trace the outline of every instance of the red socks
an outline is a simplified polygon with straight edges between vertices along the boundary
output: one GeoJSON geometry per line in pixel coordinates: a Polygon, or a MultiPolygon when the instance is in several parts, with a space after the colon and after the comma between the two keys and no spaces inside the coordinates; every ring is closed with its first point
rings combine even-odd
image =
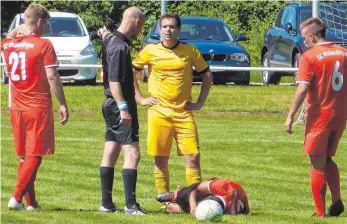
{"type": "Polygon", "coordinates": [[[324,171],[312,168],[311,168],[310,172],[311,188],[311,189],[313,196],[314,201],[316,205],[316,216],[323,216],[325,213],[325,198],[326,186],[325,175],[324,171]]]}
{"type": "Polygon", "coordinates": [[[25,197],[28,205],[35,207],[37,206],[37,201],[36,203],[35,197],[34,182],[36,178],[37,171],[41,163],[42,157],[30,156],[25,156],[25,160],[24,162],[20,162],[18,170],[17,182],[13,196],[20,203],[25,193],[25,197]]]}
{"type": "Polygon", "coordinates": [[[336,164],[333,160],[329,160],[326,166],[326,171],[325,169],[326,176],[326,180],[329,186],[331,192],[332,198],[332,204],[341,199],[340,188],[340,183],[339,170],[336,164]]]}

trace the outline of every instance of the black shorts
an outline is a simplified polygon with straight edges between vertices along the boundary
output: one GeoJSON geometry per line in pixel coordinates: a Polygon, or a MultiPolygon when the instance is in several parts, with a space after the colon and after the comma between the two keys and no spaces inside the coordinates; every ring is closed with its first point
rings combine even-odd
{"type": "Polygon", "coordinates": [[[131,115],[132,119],[132,125],[129,127],[124,125],[120,123],[120,111],[115,100],[112,98],[106,98],[103,105],[102,110],[106,125],[105,141],[112,141],[116,142],[120,144],[128,144],[132,143],[139,142],[139,135],[138,137],[139,125],[137,111],[137,107],[135,98],[127,101],[129,114],[131,115]]]}

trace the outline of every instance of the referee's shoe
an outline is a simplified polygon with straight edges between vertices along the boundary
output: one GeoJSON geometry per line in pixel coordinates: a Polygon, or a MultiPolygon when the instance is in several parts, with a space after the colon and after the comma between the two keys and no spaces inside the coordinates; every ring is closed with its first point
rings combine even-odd
{"type": "Polygon", "coordinates": [[[126,207],[128,206],[125,206],[124,211],[127,215],[139,215],[141,216],[146,214],[146,212],[142,209],[138,203],[135,203],[134,205],[129,208],[126,207]]]}

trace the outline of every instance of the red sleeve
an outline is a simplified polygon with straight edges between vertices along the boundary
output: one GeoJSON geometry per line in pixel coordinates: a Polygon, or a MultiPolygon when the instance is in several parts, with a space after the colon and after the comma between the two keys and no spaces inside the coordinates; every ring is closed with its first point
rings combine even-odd
{"type": "Polygon", "coordinates": [[[44,60],[44,64],[45,68],[54,67],[58,67],[59,65],[56,54],[54,48],[52,44],[48,39],[47,41],[44,45],[42,49],[42,52],[44,60]]]}
{"type": "Polygon", "coordinates": [[[303,54],[301,58],[300,57],[299,68],[297,80],[297,83],[310,83],[313,77],[312,66],[312,64],[307,57],[307,54],[303,54]]]}

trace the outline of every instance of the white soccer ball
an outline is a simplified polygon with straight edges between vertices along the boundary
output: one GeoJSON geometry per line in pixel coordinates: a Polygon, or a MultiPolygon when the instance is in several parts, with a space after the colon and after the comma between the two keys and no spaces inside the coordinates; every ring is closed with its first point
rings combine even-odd
{"type": "Polygon", "coordinates": [[[195,213],[196,219],[199,221],[203,221],[220,222],[222,218],[223,214],[223,209],[221,205],[216,201],[208,199],[200,202],[197,207],[195,213]]]}

